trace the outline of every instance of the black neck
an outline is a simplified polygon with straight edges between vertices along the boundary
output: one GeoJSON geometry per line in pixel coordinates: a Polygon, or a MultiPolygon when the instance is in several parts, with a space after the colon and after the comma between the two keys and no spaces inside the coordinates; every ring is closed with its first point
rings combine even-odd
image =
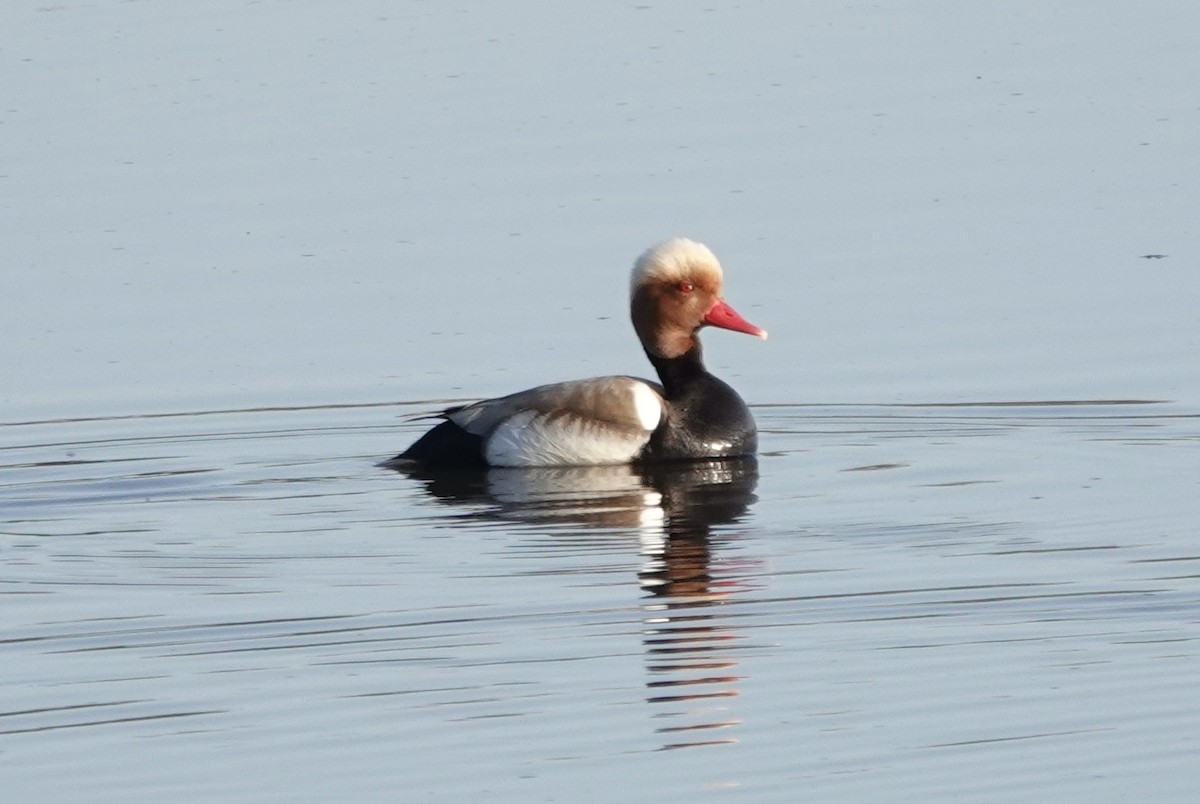
{"type": "Polygon", "coordinates": [[[697,379],[708,374],[702,360],[702,352],[698,339],[692,348],[683,354],[672,358],[666,358],[647,353],[648,358],[656,370],[664,388],[666,398],[670,399],[679,397],[689,385],[697,379]]]}

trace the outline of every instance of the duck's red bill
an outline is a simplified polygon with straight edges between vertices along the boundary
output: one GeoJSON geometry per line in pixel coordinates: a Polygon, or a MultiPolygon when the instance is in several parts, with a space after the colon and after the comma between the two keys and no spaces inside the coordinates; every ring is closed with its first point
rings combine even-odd
{"type": "Polygon", "coordinates": [[[713,326],[754,335],[763,339],[767,338],[766,331],[749,323],[727,304],[723,300],[719,300],[705,315],[703,319],[704,323],[713,326]]]}

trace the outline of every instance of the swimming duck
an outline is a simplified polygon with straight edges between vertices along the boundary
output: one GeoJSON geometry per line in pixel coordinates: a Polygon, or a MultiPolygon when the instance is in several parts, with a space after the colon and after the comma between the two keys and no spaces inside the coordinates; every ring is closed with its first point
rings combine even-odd
{"type": "Polygon", "coordinates": [[[754,454],[757,446],[756,425],[746,404],[731,386],[706,371],[697,332],[706,325],[767,338],[767,333],[744,319],[722,299],[722,268],[706,245],[678,237],[652,246],[635,261],[630,281],[630,308],[633,327],[661,382],[657,383],[630,376],[608,376],[543,385],[506,396],[448,409],[439,414],[445,419],[386,465],[414,464],[428,468],[571,466],[725,458],[754,454]]]}

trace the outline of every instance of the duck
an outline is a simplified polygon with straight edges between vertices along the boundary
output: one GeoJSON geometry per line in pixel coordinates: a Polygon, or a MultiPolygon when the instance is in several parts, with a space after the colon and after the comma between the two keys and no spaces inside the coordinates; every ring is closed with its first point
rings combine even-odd
{"type": "Polygon", "coordinates": [[[591,466],[734,458],[753,455],[757,449],[757,428],[749,408],[736,391],[705,368],[698,331],[706,326],[767,338],[767,332],[743,319],[723,298],[723,270],[712,250],[697,241],[676,237],[656,244],[637,257],[630,278],[630,318],[635,332],[660,381],[656,382],[632,376],[606,376],[548,384],[508,395],[446,409],[436,415],[443,420],[385,465],[394,468],[413,466],[428,469],[591,466]]]}

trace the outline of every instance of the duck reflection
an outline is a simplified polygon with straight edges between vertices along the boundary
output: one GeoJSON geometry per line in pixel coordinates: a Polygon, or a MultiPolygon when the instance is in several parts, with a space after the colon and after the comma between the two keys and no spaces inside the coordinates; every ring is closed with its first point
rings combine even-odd
{"type": "Polygon", "coordinates": [[[663,492],[662,542],[656,546],[643,541],[645,561],[639,575],[642,585],[654,598],[644,604],[646,629],[643,641],[648,662],[650,703],[661,708],[656,714],[665,749],[732,743],[734,738],[715,734],[740,722],[730,717],[724,700],[737,695],[736,650],[740,640],[722,604],[747,586],[739,576],[739,563],[714,559],[711,529],[716,525],[736,522],[753,502],[758,470],[753,458],[735,462],[717,462],[660,468],[648,480],[663,492]]]}
{"type": "Polygon", "coordinates": [[[735,559],[714,558],[714,545],[721,554],[721,536],[713,537],[714,527],[738,522],[756,498],[757,462],[753,457],[646,466],[616,466],[440,472],[407,468],[398,470],[422,483],[428,493],[442,502],[465,508],[464,515],[472,519],[502,520],[569,528],[594,536],[638,536],[643,561],[637,577],[646,593],[643,638],[648,670],[648,698],[665,749],[736,742],[732,737],[717,737],[714,733],[738,724],[727,712],[727,699],[737,696],[736,652],[741,642],[724,605],[745,588],[744,565],[735,559]]]}

